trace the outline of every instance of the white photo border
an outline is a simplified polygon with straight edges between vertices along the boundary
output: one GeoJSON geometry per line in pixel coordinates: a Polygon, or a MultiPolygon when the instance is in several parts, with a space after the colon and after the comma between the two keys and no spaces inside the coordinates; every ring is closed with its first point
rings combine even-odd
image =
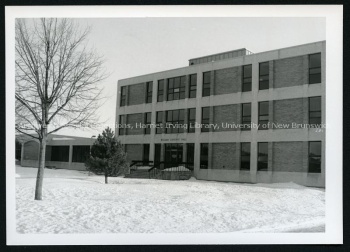
{"type": "Polygon", "coordinates": [[[78,245],[147,244],[343,244],[342,166],[343,154],[342,140],[343,124],[342,120],[343,104],[342,66],[343,60],[343,5],[266,5],[184,6],[177,6],[46,6],[17,6],[5,7],[6,50],[6,170],[6,191],[7,245],[78,245]],[[326,17],[326,56],[327,60],[326,75],[326,116],[327,120],[326,141],[326,189],[326,216],[325,233],[184,233],[164,234],[166,233],[148,234],[131,233],[125,234],[103,234],[99,233],[89,234],[20,234],[16,232],[15,171],[15,126],[15,62],[15,18],[38,18],[40,17],[92,18],[143,17],[280,17],[326,17]]]}

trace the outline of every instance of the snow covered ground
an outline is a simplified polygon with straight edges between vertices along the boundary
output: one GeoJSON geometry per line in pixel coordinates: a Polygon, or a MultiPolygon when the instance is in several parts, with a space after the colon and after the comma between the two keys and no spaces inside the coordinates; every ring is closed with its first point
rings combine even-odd
{"type": "Polygon", "coordinates": [[[88,172],[46,169],[42,201],[33,201],[34,195],[35,180],[37,169],[16,166],[16,210],[17,232],[22,233],[174,233],[241,232],[325,232],[325,195],[324,190],[304,187],[292,183],[274,184],[243,184],[202,181],[193,179],[186,181],[172,181],[141,179],[109,178],[109,184],[104,184],[104,176],[88,176],[88,172]]]}

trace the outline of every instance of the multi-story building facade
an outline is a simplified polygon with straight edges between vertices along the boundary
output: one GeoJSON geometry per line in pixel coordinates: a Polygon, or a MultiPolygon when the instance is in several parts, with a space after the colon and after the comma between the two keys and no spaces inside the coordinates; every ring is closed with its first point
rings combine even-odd
{"type": "Polygon", "coordinates": [[[292,47],[254,54],[245,49],[216,54],[189,60],[189,66],[181,68],[119,80],[116,116],[116,134],[125,147],[129,160],[183,162],[192,162],[194,166],[194,175],[197,179],[254,183],[287,182],[291,181],[308,186],[325,187],[325,105],[325,58],[326,42],[322,41],[292,47]],[[187,127],[157,127],[161,125],[187,125],[187,127]],[[149,124],[150,128],[143,128],[141,124],[149,124]],[[118,125],[130,125],[125,128],[118,125]]]}

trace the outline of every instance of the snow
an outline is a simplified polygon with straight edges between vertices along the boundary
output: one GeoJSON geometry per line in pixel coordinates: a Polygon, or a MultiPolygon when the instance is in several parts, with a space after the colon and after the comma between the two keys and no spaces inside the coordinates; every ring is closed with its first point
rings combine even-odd
{"type": "Polygon", "coordinates": [[[163,169],[163,171],[190,171],[190,170],[183,166],[178,166],[180,167],[174,167],[163,169]]]}
{"type": "Polygon", "coordinates": [[[130,179],[119,177],[109,178],[109,184],[104,184],[104,176],[89,175],[87,171],[74,171],[59,169],[45,169],[45,176],[43,188],[43,201],[33,201],[37,169],[16,166],[16,228],[18,233],[192,233],[255,232],[325,232],[325,193],[323,189],[309,188],[291,183],[267,184],[244,184],[204,181],[193,179],[182,181],[157,180],[145,179],[130,179]]]}

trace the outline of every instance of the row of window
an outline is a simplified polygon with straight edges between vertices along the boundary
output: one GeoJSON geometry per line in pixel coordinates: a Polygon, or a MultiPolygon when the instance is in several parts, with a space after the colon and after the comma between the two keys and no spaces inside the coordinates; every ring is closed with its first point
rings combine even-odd
{"type": "MultiPolygon", "coordinates": [[[[167,126],[164,132],[162,127],[156,127],[156,134],[160,134],[165,133],[169,134],[174,133],[184,133],[185,129],[182,125],[185,125],[185,109],[177,109],[179,110],[160,111],[156,112],[156,125],[162,125],[164,119],[167,126]]],[[[321,124],[321,97],[309,97],[309,125],[317,126],[321,124]]],[[[265,130],[270,128],[269,123],[270,105],[269,101],[258,102],[258,118],[259,130],[265,130]]],[[[243,103],[241,106],[241,116],[242,130],[251,130],[251,103],[243,103]]],[[[189,108],[187,111],[187,133],[195,133],[196,113],[196,108],[189,108]]],[[[202,127],[201,128],[201,132],[209,132],[210,128],[205,126],[210,124],[210,107],[202,107],[201,120],[202,127]]],[[[151,134],[151,111],[144,114],[144,124],[148,126],[144,130],[144,134],[151,134]]],[[[119,124],[123,125],[126,124],[126,115],[120,115],[119,120],[119,124]]],[[[125,128],[119,128],[119,135],[125,135],[125,128]]]]}
{"type": "MultiPolygon", "coordinates": [[[[51,146],[51,157],[50,161],[65,162],[69,162],[69,146],[51,146]]],[[[87,158],[89,157],[90,153],[90,146],[83,145],[81,146],[75,145],[77,146],[73,146],[72,162],[83,163],[84,163],[87,158]]]]}
{"type": "MultiPolygon", "coordinates": [[[[186,87],[185,82],[186,76],[178,76],[180,77],[168,78],[166,84],[164,79],[158,80],[157,97],[157,102],[169,101],[185,99],[185,93],[186,87]],[[167,94],[164,94],[165,84],[167,85],[167,94]]],[[[309,84],[321,83],[321,53],[309,55],[309,84]]],[[[270,66],[269,62],[259,63],[259,90],[269,89],[270,66]]],[[[252,90],[252,64],[242,66],[242,92],[247,92],[252,90]]],[[[211,90],[211,72],[203,72],[203,80],[202,97],[210,96],[211,90]]],[[[188,98],[196,98],[197,88],[197,74],[189,75],[188,98]]],[[[152,103],[153,87],[153,82],[146,82],[146,103],[152,103]]],[[[121,93],[120,106],[126,106],[126,86],[123,87],[121,87],[121,93]]]]}
{"type": "MultiPolygon", "coordinates": [[[[321,141],[313,141],[309,142],[308,155],[308,173],[321,173],[321,141]]],[[[269,159],[268,142],[258,142],[257,169],[259,171],[268,171],[268,157],[269,159]]],[[[240,170],[250,170],[250,166],[251,160],[250,162],[251,148],[249,142],[241,142],[240,163],[240,170]]],[[[208,143],[201,143],[200,148],[200,169],[208,169],[208,156],[209,152],[208,143]]]]}

